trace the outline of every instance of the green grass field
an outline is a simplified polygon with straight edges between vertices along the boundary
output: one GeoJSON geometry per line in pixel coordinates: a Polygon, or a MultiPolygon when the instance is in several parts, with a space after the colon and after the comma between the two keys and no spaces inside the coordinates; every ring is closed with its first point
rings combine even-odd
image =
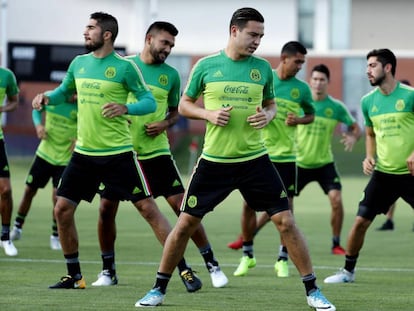
{"type": "MultiPolygon", "coordinates": [[[[114,287],[96,288],[90,286],[101,269],[100,253],[97,240],[96,225],[98,212],[96,199],[92,204],[83,203],[79,206],[76,216],[80,242],[80,256],[83,274],[89,286],[84,290],[48,290],[48,285],[56,282],[66,271],[62,253],[49,249],[49,238],[51,230],[51,217],[50,188],[38,192],[25,225],[22,240],[14,242],[20,253],[16,258],[7,257],[0,249],[0,310],[109,310],[135,310],[134,303],[152,287],[161,253],[161,248],[149,227],[130,203],[122,203],[117,220],[118,232],[116,254],[119,285],[114,287]]],[[[413,212],[406,203],[399,201],[395,217],[396,229],[392,232],[380,232],[373,230],[385,220],[383,216],[378,217],[367,235],[357,268],[356,282],[352,284],[324,285],[323,279],[343,266],[343,257],[330,255],[331,237],[329,219],[330,210],[327,199],[315,183],[308,186],[295,203],[296,219],[308,242],[319,285],[325,294],[340,311],[384,311],[395,310],[404,311],[413,310],[414,298],[412,291],[414,272],[412,261],[414,254],[412,229],[414,220],[413,212]]],[[[190,243],[186,253],[186,259],[198,273],[204,284],[200,292],[188,294],[177,274],[171,280],[164,305],[157,309],[170,311],[201,310],[288,310],[293,311],[308,310],[302,284],[297,272],[291,264],[291,277],[284,279],[276,278],[273,267],[279,242],[275,228],[270,223],[255,239],[255,253],[258,265],[247,276],[236,278],[233,274],[242,252],[228,249],[225,245],[238,235],[240,227],[241,196],[236,192],[205,218],[204,223],[216,256],[229,279],[228,287],[220,289],[213,288],[201,257],[194,244],[190,243]]],[[[342,237],[343,245],[355,214],[358,200],[368,178],[359,176],[343,177],[343,192],[346,214],[342,237]]],[[[24,179],[30,164],[27,160],[11,159],[14,205],[14,218],[24,185],[24,179]]],[[[176,218],[162,199],[157,201],[173,225],[176,218]]]]}

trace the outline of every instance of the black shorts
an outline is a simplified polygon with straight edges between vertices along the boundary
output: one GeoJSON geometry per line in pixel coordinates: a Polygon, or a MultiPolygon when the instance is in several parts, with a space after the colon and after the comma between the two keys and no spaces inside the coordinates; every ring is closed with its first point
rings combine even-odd
{"type": "Polygon", "coordinates": [[[299,195],[306,185],[311,182],[314,181],[318,182],[320,186],[326,195],[331,190],[341,190],[342,187],[339,174],[334,163],[330,163],[318,168],[305,168],[297,167],[297,188],[296,195],[299,195]]]}
{"type": "Polygon", "coordinates": [[[184,198],[181,210],[194,216],[202,218],[206,214],[211,211],[229,195],[233,191],[238,189],[246,202],[251,208],[257,211],[266,211],[270,216],[282,211],[289,210],[285,188],[276,170],[267,155],[256,159],[239,163],[217,163],[201,159],[198,162],[191,177],[189,185],[184,198]]]}
{"type": "Polygon", "coordinates": [[[116,155],[102,156],[87,156],[74,152],[69,163],[63,173],[61,182],[58,188],[57,195],[77,203],[83,200],[91,202],[98,190],[98,189],[104,193],[102,196],[112,201],[124,200],[128,200],[134,203],[138,201],[151,196],[150,191],[141,168],[139,166],[134,152],[128,152],[116,155]],[[107,187],[111,191],[104,191],[107,187]]]}
{"type": "Polygon", "coordinates": [[[0,178],[10,178],[10,169],[8,161],[7,152],[6,152],[4,139],[0,139],[0,178]]]}
{"type": "Polygon", "coordinates": [[[296,163],[294,162],[272,162],[274,166],[279,174],[282,181],[286,189],[288,197],[291,198],[293,197],[296,191],[296,180],[297,174],[296,163]]]}
{"type": "Polygon", "coordinates": [[[364,191],[362,200],[359,203],[359,207],[357,215],[373,221],[377,214],[386,214],[388,211],[390,206],[399,198],[401,198],[409,204],[414,209],[414,176],[407,174],[401,175],[389,174],[377,171],[374,171],[364,191]]]}
{"type": "Polygon", "coordinates": [[[53,187],[57,188],[58,185],[63,172],[66,166],[54,165],[48,162],[36,155],[34,160],[32,164],[28,175],[26,179],[26,185],[30,186],[32,189],[36,189],[43,188],[48,184],[49,179],[52,179],[53,187]]]}
{"type": "Polygon", "coordinates": [[[151,159],[139,160],[144,172],[152,194],[155,198],[161,196],[167,198],[173,195],[184,193],[184,189],[183,185],[182,180],[179,173],[172,156],[168,155],[162,155],[151,159]]]}

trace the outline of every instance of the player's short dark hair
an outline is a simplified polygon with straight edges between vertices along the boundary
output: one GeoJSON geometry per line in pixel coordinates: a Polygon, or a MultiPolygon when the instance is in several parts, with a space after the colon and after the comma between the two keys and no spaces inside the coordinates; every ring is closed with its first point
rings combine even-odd
{"type": "Polygon", "coordinates": [[[151,33],[156,33],[160,31],[166,31],[174,37],[178,35],[178,29],[171,23],[164,21],[156,21],[150,25],[147,30],[146,35],[147,35],[151,33]]]}
{"type": "Polygon", "coordinates": [[[317,64],[319,65],[315,65],[312,70],[311,73],[316,72],[314,71],[320,72],[326,75],[326,76],[329,82],[330,78],[330,73],[329,69],[326,65],[322,64],[317,64]]]}
{"type": "Polygon", "coordinates": [[[371,57],[376,57],[378,61],[382,64],[383,67],[389,63],[392,67],[391,72],[393,77],[395,75],[397,63],[397,62],[396,58],[394,54],[391,50],[387,49],[375,49],[373,50],[372,50],[368,53],[366,58],[367,60],[371,57]]]}
{"type": "Polygon", "coordinates": [[[233,13],[230,23],[229,27],[229,31],[234,24],[236,26],[241,30],[245,27],[249,20],[250,21],[256,21],[262,23],[264,23],[264,18],[260,12],[253,8],[248,7],[244,7],[237,10],[233,13]]]}
{"type": "Polygon", "coordinates": [[[298,53],[305,55],[307,54],[307,50],[305,46],[301,43],[297,41],[289,41],[282,47],[281,54],[294,55],[295,55],[298,53]]]}
{"type": "Polygon", "coordinates": [[[95,12],[90,15],[90,19],[92,19],[96,20],[98,25],[101,27],[103,32],[108,31],[112,33],[112,42],[114,42],[118,34],[118,24],[117,19],[113,16],[107,13],[101,12],[95,12]]]}

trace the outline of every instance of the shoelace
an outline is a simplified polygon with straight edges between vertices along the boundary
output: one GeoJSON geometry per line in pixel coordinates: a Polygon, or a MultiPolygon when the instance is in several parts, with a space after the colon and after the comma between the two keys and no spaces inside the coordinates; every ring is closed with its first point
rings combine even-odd
{"type": "Polygon", "coordinates": [[[186,271],[181,274],[181,277],[185,279],[186,281],[190,283],[194,282],[193,273],[189,270],[186,271]]]}

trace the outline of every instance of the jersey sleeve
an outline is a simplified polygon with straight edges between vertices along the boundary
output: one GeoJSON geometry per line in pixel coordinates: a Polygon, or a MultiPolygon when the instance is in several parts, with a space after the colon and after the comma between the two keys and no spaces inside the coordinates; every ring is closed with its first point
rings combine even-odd
{"type": "Polygon", "coordinates": [[[168,94],[168,107],[178,107],[179,100],[180,98],[181,86],[181,82],[180,77],[178,71],[175,70],[172,79],[173,77],[173,84],[168,94]]]}

